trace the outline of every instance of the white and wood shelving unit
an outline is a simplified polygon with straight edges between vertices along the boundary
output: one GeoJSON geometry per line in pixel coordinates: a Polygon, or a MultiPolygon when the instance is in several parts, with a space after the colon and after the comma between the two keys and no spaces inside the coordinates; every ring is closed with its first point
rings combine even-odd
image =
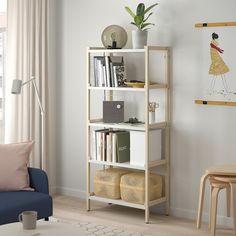
{"type": "Polygon", "coordinates": [[[149,207],[162,203],[165,203],[167,216],[169,214],[170,196],[169,190],[170,188],[170,51],[168,47],[154,46],[145,46],[145,49],[115,49],[93,48],[88,48],[87,51],[87,209],[89,212],[91,205],[91,200],[131,207],[145,210],[145,222],[149,223],[149,207]],[[132,130],[141,131],[145,133],[145,165],[143,166],[132,165],[128,162],[124,163],[115,163],[111,162],[94,160],[92,157],[91,148],[91,129],[95,128],[102,128],[132,130]],[[144,205],[131,203],[120,200],[109,199],[97,196],[93,193],[91,181],[92,171],[92,165],[100,166],[103,168],[107,166],[127,168],[129,169],[143,171],[145,172],[145,201],[144,205]],[[105,55],[109,54],[120,55],[132,54],[143,57],[144,64],[142,70],[144,70],[145,84],[144,88],[118,87],[95,87],[91,85],[92,70],[92,59],[94,54],[98,54],[105,55]],[[144,124],[131,124],[123,123],[115,124],[103,123],[102,118],[94,119],[91,114],[91,94],[95,91],[102,91],[103,94],[108,93],[110,98],[112,94],[116,91],[122,94],[124,92],[132,94],[135,93],[140,93],[143,95],[144,105],[144,124]],[[165,102],[164,119],[159,122],[149,124],[149,109],[150,91],[157,93],[161,90],[164,91],[165,102]],[[149,197],[149,173],[153,170],[157,171],[160,166],[164,175],[164,192],[162,197],[153,201],[148,201],[149,197]],[[161,160],[149,161],[149,132],[152,130],[156,130],[160,129],[165,132],[162,136],[164,155],[161,160]],[[153,63],[157,65],[158,61],[152,61],[149,53],[156,53],[162,53],[163,65],[166,68],[163,68],[164,74],[161,83],[150,84],[149,82],[151,77],[150,74],[151,73],[150,66],[153,63]]]}

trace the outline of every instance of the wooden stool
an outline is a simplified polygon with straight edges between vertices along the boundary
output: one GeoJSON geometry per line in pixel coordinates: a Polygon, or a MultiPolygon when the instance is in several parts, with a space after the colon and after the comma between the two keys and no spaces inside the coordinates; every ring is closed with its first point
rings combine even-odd
{"type": "MultiPolygon", "coordinates": [[[[200,184],[199,200],[198,207],[197,224],[197,228],[200,228],[201,226],[201,222],[202,214],[203,204],[205,189],[205,184],[207,179],[211,176],[231,176],[236,177],[236,165],[234,164],[230,164],[232,165],[223,165],[211,167],[206,170],[204,175],[201,177],[200,184]]],[[[228,190],[227,192],[227,213],[228,217],[230,213],[230,195],[228,190]]]]}
{"type": "MultiPolygon", "coordinates": [[[[217,181],[220,181],[218,182],[218,186],[219,186],[222,184],[226,184],[230,185],[230,189],[232,202],[232,210],[233,226],[234,232],[233,230],[233,235],[236,236],[236,198],[236,178],[234,175],[233,177],[229,176],[216,176],[213,178],[217,181]],[[221,184],[219,183],[221,182],[221,184]]],[[[216,211],[217,205],[217,197],[218,193],[216,193],[215,200],[213,201],[216,201],[212,207],[212,218],[216,218],[216,214],[217,210],[216,211]]],[[[215,225],[216,219],[213,219],[212,222],[211,229],[212,235],[215,235],[215,225]]],[[[218,187],[213,187],[213,190],[216,189],[215,192],[217,192],[217,189],[218,187]]]]}
{"type": "MultiPolygon", "coordinates": [[[[217,178],[217,176],[210,176],[209,179],[211,188],[210,195],[210,204],[209,219],[209,223],[211,234],[211,235],[215,235],[216,225],[217,207],[218,195],[220,190],[226,188],[227,194],[229,189],[230,192],[229,183],[220,181],[217,178]]],[[[227,198],[227,216],[231,215],[230,214],[230,199],[228,200],[227,198]]],[[[228,197],[228,194],[227,195],[228,197]]],[[[230,197],[230,194],[229,195],[230,197]]]]}

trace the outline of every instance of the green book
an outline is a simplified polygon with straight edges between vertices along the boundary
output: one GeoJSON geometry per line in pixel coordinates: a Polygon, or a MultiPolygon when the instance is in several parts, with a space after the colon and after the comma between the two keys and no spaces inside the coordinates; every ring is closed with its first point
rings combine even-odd
{"type": "Polygon", "coordinates": [[[125,162],[129,162],[130,160],[130,136],[129,132],[125,131],[124,132],[120,132],[116,133],[116,146],[117,158],[116,162],[121,163],[125,162]]]}

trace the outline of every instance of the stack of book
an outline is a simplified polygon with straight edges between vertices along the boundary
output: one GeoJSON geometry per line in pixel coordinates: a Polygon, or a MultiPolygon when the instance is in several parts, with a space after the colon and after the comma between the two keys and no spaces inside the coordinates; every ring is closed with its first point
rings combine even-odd
{"type": "Polygon", "coordinates": [[[117,163],[129,162],[130,160],[130,134],[128,131],[118,130],[114,130],[102,129],[100,130],[94,130],[92,135],[93,141],[92,154],[92,158],[93,160],[110,162],[117,163]]]}
{"type": "Polygon", "coordinates": [[[116,87],[125,86],[124,82],[126,81],[126,76],[125,71],[124,60],[123,56],[94,56],[94,86],[99,87],[116,87]]]}

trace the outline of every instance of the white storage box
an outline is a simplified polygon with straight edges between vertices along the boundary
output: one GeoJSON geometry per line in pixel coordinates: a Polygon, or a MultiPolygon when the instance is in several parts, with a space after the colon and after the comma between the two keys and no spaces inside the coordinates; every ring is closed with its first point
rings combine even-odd
{"type": "MultiPolygon", "coordinates": [[[[139,131],[130,131],[130,164],[133,165],[144,166],[145,164],[145,132],[139,131]]],[[[149,143],[150,147],[149,152],[149,161],[161,160],[162,150],[161,152],[162,142],[161,144],[162,136],[162,130],[151,130],[153,131],[149,131],[149,143]]]]}

